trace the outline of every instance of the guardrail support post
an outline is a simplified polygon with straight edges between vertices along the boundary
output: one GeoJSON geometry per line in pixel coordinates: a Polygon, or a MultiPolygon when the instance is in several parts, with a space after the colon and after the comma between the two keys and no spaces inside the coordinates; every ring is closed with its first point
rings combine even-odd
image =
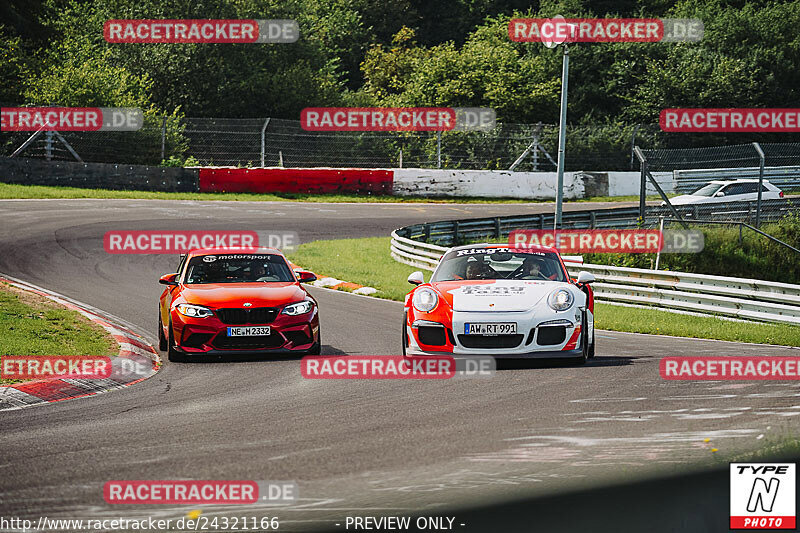
{"type": "Polygon", "coordinates": [[[590,229],[595,229],[596,223],[596,214],[594,211],[590,211],[590,229]]]}
{"type": "Polygon", "coordinates": [[[459,229],[459,223],[458,221],[454,221],[453,228],[453,241],[450,245],[455,246],[459,239],[459,233],[458,235],[459,229]]]}
{"type": "Polygon", "coordinates": [[[496,239],[500,239],[501,235],[501,229],[500,220],[498,217],[494,217],[494,225],[495,237],[496,239]]]}
{"type": "Polygon", "coordinates": [[[424,242],[430,242],[431,230],[431,225],[429,224],[424,224],[424,242]]]}
{"type": "Polygon", "coordinates": [[[755,228],[760,228],[760,221],[762,197],[763,180],[765,168],[765,155],[758,142],[753,142],[753,145],[758,154],[760,159],[760,163],[758,187],[757,199],[756,220],[755,228]]]}

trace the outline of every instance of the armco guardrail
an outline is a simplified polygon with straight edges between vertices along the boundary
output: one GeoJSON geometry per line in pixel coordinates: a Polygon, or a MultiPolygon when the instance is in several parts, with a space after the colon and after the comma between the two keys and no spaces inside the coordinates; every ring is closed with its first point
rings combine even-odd
{"type": "MultiPolygon", "coordinates": [[[[552,229],[554,221],[554,214],[544,214],[509,216],[443,221],[412,225],[396,230],[397,236],[422,242],[448,246],[460,242],[481,239],[500,239],[508,236],[511,231],[518,229],[552,229]]],[[[628,207],[564,212],[562,219],[562,229],[609,228],[634,228],[638,226],[639,207],[628,207]]],[[[676,210],[686,222],[708,220],[740,222],[751,222],[755,220],[756,202],[725,202],[719,203],[676,206],[676,210]]],[[[788,199],[762,201],[761,222],[776,221],[789,213],[798,209],[788,199]]],[[[648,206],[645,226],[655,226],[661,216],[672,217],[672,212],[666,207],[648,206]]]]}
{"type": "MultiPolygon", "coordinates": [[[[660,271],[600,265],[566,263],[570,274],[575,275],[582,270],[593,273],[598,281],[594,285],[596,300],[614,303],[660,307],[669,310],[718,315],[745,320],[794,324],[800,325],[800,286],[774,282],[668,271],[660,271]]],[[[448,248],[420,242],[398,235],[402,228],[391,233],[391,257],[400,262],[432,271],[448,248]]]]}

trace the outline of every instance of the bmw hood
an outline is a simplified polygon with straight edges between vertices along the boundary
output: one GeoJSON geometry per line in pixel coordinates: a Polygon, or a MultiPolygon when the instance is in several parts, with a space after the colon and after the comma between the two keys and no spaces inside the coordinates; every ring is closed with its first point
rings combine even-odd
{"type": "Polygon", "coordinates": [[[548,295],[555,290],[562,287],[570,290],[570,285],[566,283],[547,281],[508,280],[498,280],[490,282],[481,282],[473,284],[462,284],[457,288],[447,290],[448,295],[452,298],[451,304],[454,311],[477,312],[505,312],[526,311],[545,303],[548,295]]]}
{"type": "Polygon", "coordinates": [[[187,285],[182,294],[183,298],[188,302],[195,304],[204,305],[212,308],[229,307],[242,307],[244,303],[250,303],[252,307],[272,307],[304,300],[307,293],[295,283],[286,283],[236,283],[187,285]]]}

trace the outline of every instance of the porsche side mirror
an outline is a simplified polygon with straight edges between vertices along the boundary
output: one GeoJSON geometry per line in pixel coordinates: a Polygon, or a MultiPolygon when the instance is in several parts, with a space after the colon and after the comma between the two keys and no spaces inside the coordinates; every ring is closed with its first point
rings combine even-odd
{"type": "Polygon", "coordinates": [[[317,276],[313,273],[309,271],[299,270],[295,271],[298,277],[298,280],[302,283],[309,283],[317,280],[317,276]]]}
{"type": "Polygon", "coordinates": [[[725,195],[725,193],[721,191],[714,193],[714,197],[724,197],[725,195]]]}
{"type": "Polygon", "coordinates": [[[592,273],[585,271],[581,271],[578,275],[577,282],[580,284],[589,284],[595,282],[595,277],[592,273]]]}
{"type": "Polygon", "coordinates": [[[159,279],[159,283],[163,285],[174,286],[178,285],[177,279],[178,275],[176,272],[172,274],[168,274],[163,276],[159,279]]]}
{"type": "Polygon", "coordinates": [[[410,284],[415,285],[419,285],[424,283],[424,277],[422,271],[416,271],[409,275],[407,280],[410,284]]]}

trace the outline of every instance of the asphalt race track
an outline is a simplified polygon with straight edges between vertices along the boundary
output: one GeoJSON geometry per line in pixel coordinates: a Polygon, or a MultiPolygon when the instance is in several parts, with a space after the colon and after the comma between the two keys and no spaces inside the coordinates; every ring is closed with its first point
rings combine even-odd
{"type": "MultiPolygon", "coordinates": [[[[658,362],[663,355],[799,355],[796,349],[605,332],[597,332],[597,359],[583,367],[546,366],[499,371],[494,378],[435,381],[312,381],[301,378],[298,360],[248,360],[185,364],[168,362],[156,376],[130,388],[88,398],[0,413],[0,515],[28,518],[182,517],[188,507],[110,506],[103,501],[102,484],[115,479],[199,479],[296,480],[301,498],[295,505],[272,508],[266,505],[205,507],[205,515],[278,516],[284,531],[325,528],[343,531],[346,516],[412,515],[455,516],[455,530],[487,529],[487,521],[457,510],[512,499],[545,497],[727,465],[714,455],[749,450],[797,431],[800,412],[800,385],[792,382],[666,382],[659,377],[658,362]]],[[[550,205],[394,205],[152,201],[138,200],[0,200],[0,272],[64,294],[117,316],[155,343],[159,276],[175,269],[177,256],[109,255],[103,249],[103,235],[107,230],[182,229],[251,229],[298,232],[302,242],[343,237],[385,236],[396,227],[414,222],[551,210],[550,205]]],[[[313,288],[321,308],[323,354],[399,354],[402,304],[313,288]]],[[[680,530],[728,531],[724,493],[721,509],[689,501],[667,510],[691,513],[697,520],[682,519],[680,530]]],[[[572,495],[562,497],[580,510],[582,498],[572,495]]],[[[615,530],[626,531],[625,514],[618,515],[615,530]]],[[[497,515],[495,531],[504,531],[502,515],[497,515]]]]}

